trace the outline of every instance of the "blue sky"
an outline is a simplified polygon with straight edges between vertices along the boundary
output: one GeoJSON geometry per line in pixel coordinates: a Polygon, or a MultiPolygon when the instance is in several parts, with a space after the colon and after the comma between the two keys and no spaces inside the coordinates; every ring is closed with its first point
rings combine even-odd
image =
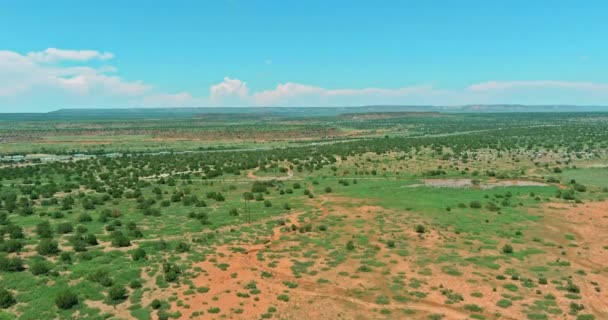
{"type": "Polygon", "coordinates": [[[424,104],[449,105],[495,103],[608,105],[608,24],[605,19],[608,1],[245,1],[238,0],[222,1],[24,1],[0,1],[0,112],[47,111],[59,108],[219,106],[323,106],[379,104],[424,104]]]}

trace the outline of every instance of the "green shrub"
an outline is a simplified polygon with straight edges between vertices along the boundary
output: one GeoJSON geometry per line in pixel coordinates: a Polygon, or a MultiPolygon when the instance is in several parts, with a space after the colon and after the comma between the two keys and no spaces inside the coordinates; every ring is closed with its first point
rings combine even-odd
{"type": "Polygon", "coordinates": [[[59,223],[61,224],[57,225],[56,230],[58,234],[65,234],[70,233],[73,231],[73,227],[71,223],[67,222],[63,222],[65,223],[59,223]]]}
{"type": "Polygon", "coordinates": [[[221,311],[220,308],[216,307],[212,307],[208,309],[207,310],[208,313],[216,314],[220,312],[221,311]]]}
{"type": "Polygon", "coordinates": [[[138,279],[134,279],[129,282],[129,287],[133,289],[137,289],[142,287],[142,284],[140,280],[138,279]]]}
{"type": "Polygon", "coordinates": [[[17,272],[22,271],[24,270],[23,263],[22,259],[18,257],[8,257],[5,255],[1,255],[0,258],[0,271],[7,272],[17,272]]]}
{"type": "Polygon", "coordinates": [[[79,304],[78,296],[69,289],[64,289],[58,293],[55,299],[55,304],[56,304],[58,308],[63,309],[65,310],[70,309],[79,304]]]}
{"type": "Polygon", "coordinates": [[[52,238],[53,234],[49,221],[45,221],[40,223],[36,226],[36,231],[37,235],[41,238],[52,238]]]}
{"type": "Polygon", "coordinates": [[[386,305],[390,303],[389,297],[388,297],[384,295],[379,295],[381,296],[377,296],[376,301],[377,304],[386,305]]]}
{"type": "Polygon", "coordinates": [[[146,258],[146,252],[145,250],[141,248],[137,248],[131,252],[131,256],[133,261],[145,260],[146,258]]]}
{"type": "Polygon", "coordinates": [[[79,215],[77,221],[81,223],[88,222],[92,221],[92,217],[89,214],[85,213],[81,213],[83,214],[79,215]]]}
{"type": "Polygon", "coordinates": [[[182,253],[190,251],[190,246],[187,244],[181,241],[179,241],[176,246],[176,250],[177,252],[182,253]]]}
{"type": "Polygon", "coordinates": [[[420,234],[422,234],[426,232],[426,229],[424,225],[417,225],[415,229],[416,232],[420,234]]]}
{"type": "Polygon", "coordinates": [[[473,312],[483,312],[483,308],[478,306],[479,305],[473,304],[466,304],[464,307],[465,310],[473,312]]]}
{"type": "Polygon", "coordinates": [[[41,255],[53,255],[59,253],[58,243],[54,241],[49,239],[44,238],[43,240],[42,238],[36,248],[37,253],[41,255]]]}
{"type": "Polygon", "coordinates": [[[30,264],[29,268],[30,272],[34,275],[40,275],[45,274],[49,272],[51,268],[46,262],[42,261],[35,261],[30,264]]]}
{"type": "Polygon", "coordinates": [[[577,294],[580,293],[580,287],[572,283],[569,283],[566,288],[566,289],[568,292],[577,294]]]}
{"type": "Polygon", "coordinates": [[[349,240],[346,245],[346,249],[350,251],[353,251],[355,248],[354,242],[351,240],[349,240]]]}
{"type": "Polygon", "coordinates": [[[507,308],[511,306],[512,306],[512,302],[510,300],[504,299],[502,299],[498,301],[496,305],[501,308],[507,308]]]}
{"type": "Polygon", "coordinates": [[[129,247],[131,244],[129,239],[120,231],[114,231],[111,235],[111,243],[113,247],[129,247]]]}
{"type": "Polygon", "coordinates": [[[14,305],[17,302],[11,292],[3,288],[0,288],[0,308],[4,309],[9,308],[14,305]]]}
{"type": "Polygon", "coordinates": [[[112,304],[117,304],[123,302],[127,297],[127,289],[120,285],[114,285],[109,289],[108,294],[108,301],[112,304]]]}
{"type": "Polygon", "coordinates": [[[106,287],[110,287],[113,283],[113,281],[108,272],[104,270],[97,270],[92,273],[88,275],[87,279],[94,282],[106,287]]]}
{"type": "Polygon", "coordinates": [[[161,308],[162,304],[160,300],[156,299],[155,299],[151,302],[150,306],[152,309],[157,310],[161,308]]]}

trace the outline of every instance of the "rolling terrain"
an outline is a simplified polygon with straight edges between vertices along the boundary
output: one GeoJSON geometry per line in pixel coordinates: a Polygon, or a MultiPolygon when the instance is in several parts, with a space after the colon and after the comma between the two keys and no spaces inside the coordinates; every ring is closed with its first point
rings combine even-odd
{"type": "Polygon", "coordinates": [[[471,105],[458,112],[429,112],[394,106],[353,108],[321,108],[313,112],[287,108],[216,110],[202,113],[200,109],[128,111],[60,111],[47,115],[18,115],[0,120],[0,319],[532,319],[607,319],[608,311],[608,112],[470,113],[471,105]]]}

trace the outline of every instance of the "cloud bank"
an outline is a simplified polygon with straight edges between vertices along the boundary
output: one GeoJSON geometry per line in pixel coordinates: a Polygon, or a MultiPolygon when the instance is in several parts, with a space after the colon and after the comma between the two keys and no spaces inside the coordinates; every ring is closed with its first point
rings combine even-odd
{"type": "Polygon", "coordinates": [[[100,52],[92,50],[64,50],[53,48],[49,48],[41,52],[31,52],[27,54],[27,57],[34,61],[41,62],[54,62],[62,60],[83,61],[92,60],[94,59],[105,60],[111,59],[115,56],[109,52],[100,52]]]}
{"type": "Polygon", "coordinates": [[[251,90],[246,82],[238,78],[226,77],[220,82],[200,91],[208,93],[198,95],[188,92],[168,93],[141,80],[127,80],[120,76],[118,69],[108,64],[114,59],[114,53],[91,50],[72,50],[49,48],[42,51],[23,53],[5,50],[0,52],[0,112],[15,112],[24,109],[50,110],[65,107],[184,107],[219,106],[335,106],[383,104],[453,105],[494,103],[553,104],[574,104],[591,99],[599,104],[608,105],[608,84],[582,81],[536,80],[490,81],[475,83],[461,89],[444,89],[428,84],[390,88],[365,87],[361,88],[325,88],[313,85],[291,82],[279,83],[273,88],[255,91],[251,90]],[[547,101],[546,97],[553,97],[556,101],[547,101]]]}
{"type": "Polygon", "coordinates": [[[111,59],[113,54],[87,50],[62,50],[51,48],[41,52],[31,52],[24,55],[10,51],[0,51],[0,96],[15,96],[27,94],[35,94],[37,90],[44,91],[53,90],[61,92],[85,95],[95,91],[110,95],[140,95],[151,87],[140,81],[126,81],[117,76],[112,74],[117,70],[113,67],[67,66],[58,63],[62,61],[87,61],[95,59],[104,60],[111,59]]]}

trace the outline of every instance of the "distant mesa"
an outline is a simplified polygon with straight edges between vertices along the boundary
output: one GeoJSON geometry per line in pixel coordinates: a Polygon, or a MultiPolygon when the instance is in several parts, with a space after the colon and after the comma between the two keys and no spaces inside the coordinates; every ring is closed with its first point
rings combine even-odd
{"type": "Polygon", "coordinates": [[[337,117],[344,119],[351,120],[363,120],[386,119],[398,118],[411,117],[425,117],[440,116],[440,112],[369,112],[367,113],[347,113],[341,114],[337,117]]]}

